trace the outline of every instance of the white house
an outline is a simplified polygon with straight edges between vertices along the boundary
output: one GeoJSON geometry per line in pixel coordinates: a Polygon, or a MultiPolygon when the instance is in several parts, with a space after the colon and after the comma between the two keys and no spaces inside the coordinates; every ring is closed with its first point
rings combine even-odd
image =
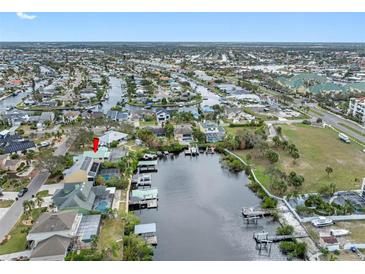
{"type": "Polygon", "coordinates": [[[168,121],[169,119],[170,121],[170,113],[168,111],[164,110],[160,110],[156,112],[156,118],[158,123],[164,123],[168,121]]]}
{"type": "Polygon", "coordinates": [[[107,146],[111,144],[112,142],[116,141],[120,142],[125,141],[127,140],[128,134],[123,133],[111,130],[111,131],[106,132],[104,135],[99,138],[99,144],[102,146],[107,146]]]}

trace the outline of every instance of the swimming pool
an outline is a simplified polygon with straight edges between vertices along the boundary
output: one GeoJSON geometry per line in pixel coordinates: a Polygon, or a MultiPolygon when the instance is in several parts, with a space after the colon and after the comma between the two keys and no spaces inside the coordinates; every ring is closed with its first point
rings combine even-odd
{"type": "Polygon", "coordinates": [[[101,212],[106,212],[108,210],[109,206],[109,205],[108,201],[104,200],[100,201],[99,201],[97,205],[96,205],[94,209],[101,212]]]}

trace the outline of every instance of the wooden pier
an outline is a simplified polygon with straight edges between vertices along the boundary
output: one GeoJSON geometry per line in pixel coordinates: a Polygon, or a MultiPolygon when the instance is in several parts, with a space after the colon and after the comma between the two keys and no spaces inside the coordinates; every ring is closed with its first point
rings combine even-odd
{"type": "Polygon", "coordinates": [[[199,149],[196,145],[196,147],[190,147],[184,151],[185,156],[199,156],[199,149]]]}
{"type": "Polygon", "coordinates": [[[241,213],[244,218],[251,218],[256,217],[260,218],[272,215],[272,211],[270,210],[261,209],[247,208],[242,208],[241,213]]]}
{"type": "Polygon", "coordinates": [[[283,241],[292,240],[300,238],[306,238],[309,236],[307,235],[298,235],[300,234],[294,235],[270,235],[266,232],[262,232],[256,233],[256,231],[253,235],[253,237],[256,242],[256,243],[265,242],[278,242],[283,241]]]}

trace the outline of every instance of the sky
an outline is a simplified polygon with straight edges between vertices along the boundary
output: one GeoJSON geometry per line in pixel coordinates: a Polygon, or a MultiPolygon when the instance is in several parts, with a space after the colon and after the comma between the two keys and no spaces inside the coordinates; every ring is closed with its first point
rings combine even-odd
{"type": "Polygon", "coordinates": [[[208,42],[365,42],[364,28],[365,24],[365,13],[0,13],[0,41],[153,41],[208,42]]]}

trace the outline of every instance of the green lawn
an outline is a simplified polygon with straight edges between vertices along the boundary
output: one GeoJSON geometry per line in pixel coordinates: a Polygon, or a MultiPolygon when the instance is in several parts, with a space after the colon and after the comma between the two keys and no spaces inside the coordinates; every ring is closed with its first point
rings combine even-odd
{"type": "MultiPolygon", "coordinates": [[[[26,243],[27,245],[26,237],[28,232],[31,228],[31,226],[27,226],[23,224],[22,225],[22,221],[27,219],[30,216],[28,215],[23,214],[20,219],[15,225],[11,231],[10,230],[11,239],[2,245],[0,245],[0,255],[5,254],[23,251],[24,250],[26,249],[26,243]]],[[[31,215],[33,220],[37,220],[41,213],[42,212],[42,208],[32,209],[31,215]]]]}
{"type": "Polygon", "coordinates": [[[43,197],[41,198],[45,197],[50,196],[49,193],[49,191],[47,190],[41,190],[43,191],[39,191],[36,195],[39,197],[43,197]]]}
{"type": "Polygon", "coordinates": [[[232,127],[228,126],[225,126],[224,128],[227,134],[236,135],[238,131],[252,132],[253,133],[257,128],[258,127],[241,126],[232,127]]]}
{"type": "MultiPolygon", "coordinates": [[[[282,129],[283,135],[287,137],[289,143],[294,143],[300,151],[300,157],[295,164],[287,152],[279,148],[275,149],[280,155],[279,162],[275,165],[287,173],[293,171],[304,176],[305,180],[301,189],[301,193],[315,192],[322,186],[331,183],[335,183],[338,190],[344,190],[359,189],[361,186],[361,182],[355,182],[355,178],[362,180],[365,176],[365,154],[361,151],[361,147],[353,143],[349,144],[339,141],[337,133],[330,129],[317,128],[300,124],[301,125],[281,125],[282,129]],[[333,167],[333,173],[328,176],[325,171],[326,166],[333,167]]],[[[257,169],[258,177],[263,177],[263,182],[266,186],[270,186],[270,180],[265,171],[271,164],[258,151],[254,149],[255,150],[241,151],[237,153],[244,157],[249,152],[252,157],[252,164],[257,169]]]]}
{"type": "Polygon", "coordinates": [[[123,256],[123,240],[122,242],[124,232],[122,219],[118,216],[117,218],[113,219],[107,219],[103,220],[103,221],[98,241],[98,247],[99,251],[106,250],[107,260],[122,260],[123,256]]]}

